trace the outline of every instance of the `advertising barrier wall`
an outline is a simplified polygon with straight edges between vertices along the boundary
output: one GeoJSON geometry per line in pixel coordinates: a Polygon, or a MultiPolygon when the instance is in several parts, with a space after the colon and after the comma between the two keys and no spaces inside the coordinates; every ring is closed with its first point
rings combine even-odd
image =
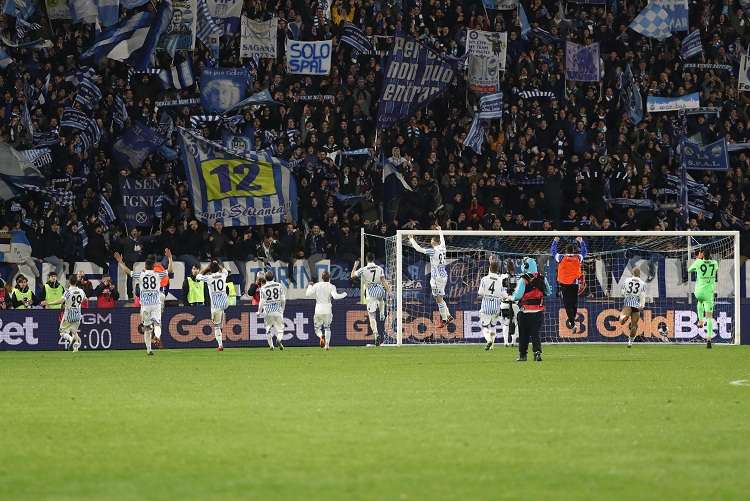
{"type": "MultiPolygon", "coordinates": [[[[83,351],[117,349],[144,349],[138,308],[119,308],[111,310],[85,309],[80,329],[83,351]]],[[[59,310],[8,310],[0,312],[0,350],[61,350],[66,347],[58,338],[59,310]]],[[[560,326],[558,342],[613,341],[625,342],[624,329],[617,321],[618,311],[593,302],[582,302],[578,319],[583,326],[581,333],[573,334],[564,327],[564,312],[559,301],[549,300],[544,324],[560,326]]],[[[209,308],[167,307],[163,315],[163,344],[165,348],[215,348],[209,308]]],[[[669,301],[653,305],[643,313],[639,335],[652,337],[661,321],[668,326],[670,338],[682,341],[700,340],[694,308],[685,303],[669,301]]],[[[405,343],[417,342],[431,333],[443,341],[483,342],[478,311],[456,311],[456,322],[443,329],[437,331],[438,314],[436,308],[432,318],[405,318],[403,322],[416,324],[418,335],[404,338],[405,343]]],[[[369,332],[366,309],[354,300],[337,301],[332,328],[332,346],[364,345],[375,341],[369,332]]],[[[225,347],[267,347],[263,319],[247,306],[228,307],[223,333],[225,347]]],[[[291,347],[317,346],[318,342],[313,326],[314,301],[294,301],[286,303],[284,344],[291,347]]],[[[732,307],[727,304],[717,304],[715,341],[729,343],[732,338],[732,307]]],[[[750,304],[742,304],[743,325],[750,325],[750,304]]],[[[742,344],[750,344],[750,334],[742,337],[742,344]]],[[[387,319],[387,329],[391,330],[392,320],[387,319]]]]}

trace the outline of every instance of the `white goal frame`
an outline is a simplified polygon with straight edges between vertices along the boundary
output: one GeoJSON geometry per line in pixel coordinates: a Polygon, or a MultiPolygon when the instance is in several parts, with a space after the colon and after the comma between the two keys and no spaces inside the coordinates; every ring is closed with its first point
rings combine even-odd
{"type": "MultiPolygon", "coordinates": [[[[492,237],[517,236],[515,237],[532,236],[536,237],[544,233],[550,233],[550,236],[587,237],[605,236],[610,237],[665,237],[684,237],[687,242],[687,249],[691,249],[691,237],[733,237],[734,251],[733,261],[734,265],[733,275],[734,279],[734,306],[733,327],[734,335],[733,344],[738,345],[740,341],[741,324],[740,305],[740,232],[736,231],[568,231],[488,231],[446,230],[441,232],[445,236],[463,236],[492,237]]],[[[403,340],[403,255],[402,250],[404,239],[410,236],[436,236],[440,233],[436,230],[397,230],[395,243],[396,253],[396,282],[395,286],[396,298],[396,345],[401,347],[403,340]]]]}

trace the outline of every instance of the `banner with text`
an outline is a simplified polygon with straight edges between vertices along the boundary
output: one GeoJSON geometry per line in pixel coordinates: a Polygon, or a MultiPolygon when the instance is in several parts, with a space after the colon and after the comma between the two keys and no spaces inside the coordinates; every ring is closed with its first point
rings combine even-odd
{"type": "Polygon", "coordinates": [[[332,54],[332,43],[330,40],[326,41],[299,41],[287,39],[286,46],[286,65],[288,74],[315,75],[326,75],[330,74],[332,54]]]}
{"type": "Polygon", "coordinates": [[[257,21],[242,15],[240,50],[240,58],[270,58],[275,59],[277,56],[277,38],[278,18],[274,17],[267,21],[257,21]]]}
{"type": "Polygon", "coordinates": [[[507,49],[507,32],[492,32],[477,30],[467,30],[466,51],[469,55],[468,62],[468,71],[469,89],[475,93],[486,94],[496,93],[500,90],[499,72],[505,70],[507,49]]]}
{"type": "Polygon", "coordinates": [[[656,112],[661,112],[685,110],[695,109],[700,107],[700,95],[698,91],[684,96],[671,97],[647,96],[647,112],[651,113],[656,112]]]}
{"type": "Polygon", "coordinates": [[[122,201],[121,207],[119,209],[119,218],[125,223],[128,228],[149,226],[153,223],[154,213],[154,208],[157,200],[161,194],[159,178],[152,178],[138,179],[131,176],[120,177],[120,190],[122,201]]]}
{"type": "Polygon", "coordinates": [[[200,82],[201,104],[204,111],[208,113],[223,113],[229,110],[245,98],[248,84],[248,79],[249,75],[246,68],[215,68],[205,67],[203,71],[200,82]]]}
{"type": "Polygon", "coordinates": [[[400,120],[413,115],[416,110],[427,105],[444,94],[454,80],[456,72],[455,63],[444,58],[427,46],[413,39],[397,36],[394,41],[394,45],[385,67],[385,77],[379,102],[377,124],[378,128],[388,128],[400,120]]]}
{"type": "Polygon", "coordinates": [[[710,170],[725,171],[729,169],[728,150],[725,137],[707,145],[703,145],[687,140],[682,141],[682,159],[684,167],[691,170],[710,170]]]}
{"type": "Polygon", "coordinates": [[[197,7],[196,0],[172,0],[173,12],[171,21],[167,29],[161,36],[157,45],[157,50],[164,50],[172,54],[176,51],[192,51],[195,47],[197,16],[197,7]]]}

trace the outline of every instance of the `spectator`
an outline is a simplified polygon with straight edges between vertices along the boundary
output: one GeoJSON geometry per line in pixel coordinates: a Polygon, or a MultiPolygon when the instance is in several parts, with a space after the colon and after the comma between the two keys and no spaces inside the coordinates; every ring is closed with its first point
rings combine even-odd
{"type": "Polygon", "coordinates": [[[10,300],[11,302],[11,306],[15,309],[28,309],[37,304],[38,304],[37,298],[34,292],[29,287],[27,278],[22,273],[16,276],[16,287],[11,292],[10,300]]]}
{"type": "Polygon", "coordinates": [[[119,300],[119,293],[116,286],[112,281],[110,276],[106,274],[102,276],[102,280],[93,291],[93,296],[97,299],[96,306],[97,308],[106,309],[113,308],[116,304],[117,300],[119,300]]]}
{"type": "Polygon", "coordinates": [[[182,288],[182,304],[185,306],[195,306],[204,305],[206,300],[209,296],[208,282],[204,281],[196,280],[197,275],[201,272],[200,267],[194,264],[191,269],[191,273],[184,280],[182,288]]]}
{"type": "Polygon", "coordinates": [[[57,273],[54,270],[49,272],[47,281],[41,289],[40,300],[40,305],[50,309],[62,309],[62,304],[58,303],[51,306],[47,306],[47,302],[57,301],[63,297],[64,291],[64,287],[58,281],[57,273]]]}
{"type": "Polygon", "coordinates": [[[82,270],[80,270],[76,273],[77,277],[77,286],[85,293],[87,298],[91,298],[95,297],[94,289],[92,284],[90,280],[86,276],[85,272],[82,270]]]}

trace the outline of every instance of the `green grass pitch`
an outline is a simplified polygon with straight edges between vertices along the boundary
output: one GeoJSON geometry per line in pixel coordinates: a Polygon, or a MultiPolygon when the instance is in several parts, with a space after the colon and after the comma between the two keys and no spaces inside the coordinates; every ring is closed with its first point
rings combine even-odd
{"type": "Polygon", "coordinates": [[[710,351],[701,346],[588,346],[546,346],[544,363],[515,363],[515,351],[501,347],[486,353],[481,346],[380,348],[288,349],[281,353],[263,349],[163,350],[148,358],[143,351],[95,352],[0,353],[0,499],[131,500],[162,499],[372,499],[383,500],[406,499],[748,499],[750,492],[750,387],[729,382],[750,379],[749,349],[745,347],[718,347],[710,351]]]}

